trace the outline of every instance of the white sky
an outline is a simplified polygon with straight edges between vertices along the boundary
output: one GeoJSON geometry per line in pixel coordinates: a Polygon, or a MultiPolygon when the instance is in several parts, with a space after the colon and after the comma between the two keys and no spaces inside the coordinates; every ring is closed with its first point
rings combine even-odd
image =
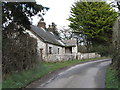
{"type": "MultiPolygon", "coordinates": [[[[46,22],[46,26],[49,27],[47,26],[53,22],[56,24],[58,29],[62,28],[64,26],[68,26],[70,22],[67,20],[65,19],[68,19],[70,15],[70,10],[73,3],[74,5],[74,2],[78,1],[76,0],[36,0],[37,4],[40,4],[46,7],[49,7],[50,8],[43,17],[45,22],[46,22]]],[[[36,16],[33,18],[33,25],[37,25],[38,21],[39,23],[40,18],[36,16]]],[[[113,1],[115,0],[113,0],[106,0],[110,2],[113,1]]]]}
{"type": "MultiPolygon", "coordinates": [[[[74,2],[77,0],[36,0],[37,4],[40,4],[46,7],[49,7],[50,8],[43,17],[45,22],[46,22],[47,26],[53,22],[57,25],[57,28],[62,28],[60,27],[67,26],[70,22],[67,20],[65,20],[69,17],[70,13],[70,8],[74,2]]],[[[40,19],[39,17],[34,17],[33,22],[34,25],[38,25],[37,24],[40,19]]]]}

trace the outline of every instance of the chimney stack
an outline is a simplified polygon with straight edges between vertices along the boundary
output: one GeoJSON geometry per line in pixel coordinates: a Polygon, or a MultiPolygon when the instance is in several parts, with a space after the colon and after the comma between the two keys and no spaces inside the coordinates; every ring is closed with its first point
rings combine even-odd
{"type": "Polygon", "coordinates": [[[54,33],[56,29],[56,25],[53,21],[51,25],[49,25],[48,30],[49,32],[53,32],[54,33]]]}
{"type": "Polygon", "coordinates": [[[46,22],[45,24],[43,17],[38,23],[38,25],[37,26],[41,28],[46,29],[46,22]]]}
{"type": "Polygon", "coordinates": [[[52,25],[49,25],[48,30],[49,32],[53,32],[53,29],[52,25]]]}

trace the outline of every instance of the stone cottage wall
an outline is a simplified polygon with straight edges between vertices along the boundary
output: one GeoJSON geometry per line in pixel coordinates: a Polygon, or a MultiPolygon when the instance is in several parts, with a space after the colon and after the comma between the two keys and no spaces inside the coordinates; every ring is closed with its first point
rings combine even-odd
{"type": "Polygon", "coordinates": [[[52,54],[60,54],[65,54],[65,47],[63,47],[51,44],[48,44],[48,55],[49,53],[49,47],[53,48],[52,49],[52,54]],[[58,47],[59,49],[59,53],[58,52],[58,47]]]}

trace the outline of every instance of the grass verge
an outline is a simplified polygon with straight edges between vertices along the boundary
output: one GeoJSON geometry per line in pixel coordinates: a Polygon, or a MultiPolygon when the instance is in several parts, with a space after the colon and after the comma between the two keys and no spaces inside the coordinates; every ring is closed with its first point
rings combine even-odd
{"type": "Polygon", "coordinates": [[[42,77],[50,72],[54,71],[60,68],[62,68],[66,66],[70,66],[75,64],[83,62],[97,60],[104,59],[107,57],[104,57],[100,58],[89,59],[79,60],[74,60],[61,62],[51,63],[42,62],[42,63],[35,65],[37,66],[32,69],[27,71],[17,72],[19,73],[14,73],[10,75],[9,75],[3,80],[2,84],[2,88],[21,88],[26,87],[29,83],[42,77]]]}
{"type": "Polygon", "coordinates": [[[120,89],[120,81],[118,81],[118,78],[116,76],[117,71],[114,69],[112,65],[111,65],[107,68],[106,75],[106,83],[105,81],[106,85],[106,88],[116,88],[120,89]]]}

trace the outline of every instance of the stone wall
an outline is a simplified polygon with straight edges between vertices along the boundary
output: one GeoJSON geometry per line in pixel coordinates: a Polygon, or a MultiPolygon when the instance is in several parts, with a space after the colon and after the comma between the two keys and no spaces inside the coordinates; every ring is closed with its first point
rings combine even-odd
{"type": "Polygon", "coordinates": [[[72,60],[76,59],[76,55],[74,54],[50,54],[49,53],[48,58],[47,57],[45,61],[49,62],[53,62],[64,61],[72,60]]]}
{"type": "Polygon", "coordinates": [[[78,59],[86,59],[93,58],[100,57],[102,56],[96,53],[78,53],[78,59]]]}
{"type": "Polygon", "coordinates": [[[50,62],[52,62],[65,61],[78,59],[80,60],[83,59],[87,59],[91,58],[102,57],[98,54],[94,53],[79,53],[77,54],[49,54],[45,61],[50,62]]]}

